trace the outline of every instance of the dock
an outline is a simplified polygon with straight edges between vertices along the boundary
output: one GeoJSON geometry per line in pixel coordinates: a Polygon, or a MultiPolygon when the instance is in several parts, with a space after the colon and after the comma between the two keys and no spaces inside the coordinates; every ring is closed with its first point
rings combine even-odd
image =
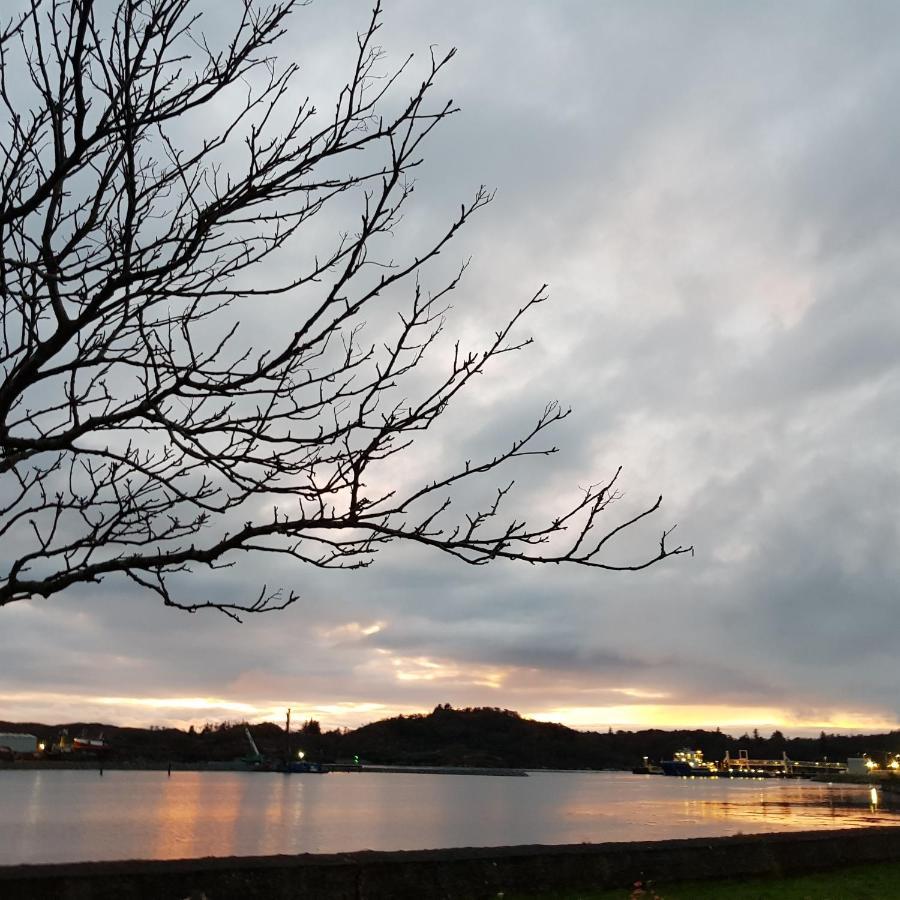
{"type": "Polygon", "coordinates": [[[737,757],[731,757],[729,750],[718,766],[720,774],[772,777],[782,777],[809,778],[834,774],[841,774],[847,771],[846,763],[823,761],[800,761],[789,759],[786,753],[779,759],[759,759],[749,758],[746,751],[741,750],[737,757]]]}

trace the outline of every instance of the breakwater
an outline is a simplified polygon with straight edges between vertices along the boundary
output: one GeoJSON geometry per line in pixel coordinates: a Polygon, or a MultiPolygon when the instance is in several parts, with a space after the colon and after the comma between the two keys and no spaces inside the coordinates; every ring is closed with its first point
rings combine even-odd
{"type": "MultiPolygon", "coordinates": [[[[217,761],[193,763],[179,762],[96,760],[19,760],[14,763],[0,764],[0,771],[33,770],[62,771],[102,771],[237,772],[261,772],[276,773],[283,770],[273,766],[254,766],[238,761],[217,761]]],[[[323,772],[393,774],[456,775],[470,775],[510,777],[528,777],[526,770],[514,768],[446,766],[433,767],[417,766],[323,763],[321,767],[323,772]]]]}
{"type": "Polygon", "coordinates": [[[515,768],[443,766],[439,767],[389,766],[373,765],[351,766],[335,764],[324,764],[323,768],[327,771],[339,771],[381,774],[465,775],[515,777],[527,777],[528,773],[524,770],[515,768]]]}
{"type": "Polygon", "coordinates": [[[555,891],[630,887],[636,880],[661,882],[804,873],[854,864],[900,860],[900,826],[666,841],[387,852],[362,851],[357,853],[158,861],[137,861],[0,867],[0,895],[6,900],[184,900],[190,898],[210,900],[304,900],[405,900],[409,898],[495,898],[502,893],[539,894],[555,891]]]}

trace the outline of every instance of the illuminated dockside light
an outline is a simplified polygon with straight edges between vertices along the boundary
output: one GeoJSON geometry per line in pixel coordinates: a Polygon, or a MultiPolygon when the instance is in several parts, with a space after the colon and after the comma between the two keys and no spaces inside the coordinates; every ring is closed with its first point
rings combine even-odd
{"type": "Polygon", "coordinates": [[[674,753],[674,759],[679,762],[685,763],[695,769],[702,768],[713,770],[717,768],[715,762],[708,762],[704,760],[702,751],[698,750],[683,750],[674,753]]]}

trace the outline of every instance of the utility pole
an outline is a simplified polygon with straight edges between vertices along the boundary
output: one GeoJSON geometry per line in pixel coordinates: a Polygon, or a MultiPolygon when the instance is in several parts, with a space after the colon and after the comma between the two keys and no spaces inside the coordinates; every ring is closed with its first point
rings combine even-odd
{"type": "Polygon", "coordinates": [[[286,742],[285,749],[285,770],[290,772],[291,758],[290,727],[291,710],[288,707],[286,719],[286,731],[285,738],[286,742]]]}

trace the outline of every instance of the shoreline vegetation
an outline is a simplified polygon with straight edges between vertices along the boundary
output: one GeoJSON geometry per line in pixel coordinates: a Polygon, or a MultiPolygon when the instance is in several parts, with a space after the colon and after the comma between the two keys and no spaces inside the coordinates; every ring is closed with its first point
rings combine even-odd
{"type": "MultiPolygon", "coordinates": [[[[671,758],[674,752],[685,747],[700,749],[707,759],[722,759],[727,751],[747,750],[751,758],[779,759],[784,752],[792,759],[825,759],[845,761],[849,757],[900,752],[900,731],[868,735],[841,735],[821,733],[817,738],[787,738],[777,730],[766,738],[756,732],[737,736],[710,730],[579,731],[560,724],[530,720],[513,711],[495,708],[455,709],[444,703],[429,713],[388,718],[353,729],[323,730],[317,720],[309,719],[291,734],[290,753],[303,752],[306,759],[356,768],[357,764],[393,767],[491,769],[629,770],[646,757],[653,761],[671,758]]],[[[55,724],[0,722],[0,732],[25,732],[51,748],[64,730],[71,736],[103,737],[109,749],[99,756],[107,767],[147,768],[186,767],[210,768],[234,766],[248,757],[247,727],[264,760],[283,760],[288,750],[285,728],[273,723],[220,722],[186,730],[159,727],[137,728],[82,722],[55,724]]],[[[75,754],[54,754],[46,765],[74,764],[75,754]]],[[[89,755],[77,755],[86,767],[97,764],[89,755]]]]}

